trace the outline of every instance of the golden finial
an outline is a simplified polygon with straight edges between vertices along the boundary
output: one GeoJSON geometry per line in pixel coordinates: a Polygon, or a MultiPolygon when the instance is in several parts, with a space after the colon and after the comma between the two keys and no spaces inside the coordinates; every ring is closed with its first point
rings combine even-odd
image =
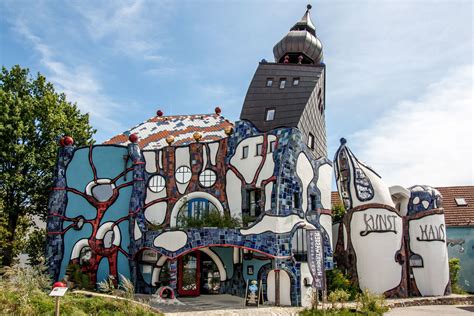
{"type": "Polygon", "coordinates": [[[174,139],[175,139],[173,135],[169,135],[166,139],[166,143],[167,142],[170,147],[171,145],[174,141],[174,139]]]}
{"type": "Polygon", "coordinates": [[[200,132],[196,132],[193,134],[193,137],[197,143],[198,142],[201,140],[202,137],[202,134],[200,132]]]}
{"type": "Polygon", "coordinates": [[[231,126],[226,126],[224,130],[225,134],[229,136],[233,134],[233,127],[231,126]]]}

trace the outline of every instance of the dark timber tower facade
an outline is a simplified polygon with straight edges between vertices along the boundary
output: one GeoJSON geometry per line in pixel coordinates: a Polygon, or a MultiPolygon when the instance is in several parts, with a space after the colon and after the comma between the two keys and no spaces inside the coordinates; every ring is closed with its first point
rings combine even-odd
{"type": "Polygon", "coordinates": [[[239,119],[251,121],[260,131],[267,131],[280,127],[294,127],[299,129],[303,134],[308,145],[318,157],[327,157],[325,118],[325,66],[323,60],[322,44],[316,36],[316,29],[310,18],[310,4],[301,20],[292,27],[287,35],[280,40],[273,48],[275,62],[271,63],[264,61],[260,62],[249,87],[239,119]]]}

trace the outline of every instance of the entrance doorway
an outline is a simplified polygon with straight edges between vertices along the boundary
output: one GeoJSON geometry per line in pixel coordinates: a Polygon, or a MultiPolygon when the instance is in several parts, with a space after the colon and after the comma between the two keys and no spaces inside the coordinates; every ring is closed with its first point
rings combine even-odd
{"type": "Polygon", "coordinates": [[[179,258],[178,263],[178,292],[180,296],[198,296],[200,293],[200,251],[196,252],[189,253],[179,258]]]}
{"type": "Polygon", "coordinates": [[[219,270],[213,259],[207,254],[201,251],[194,251],[183,256],[178,259],[178,294],[181,296],[198,296],[202,294],[219,294],[220,290],[221,282],[219,270]]]}

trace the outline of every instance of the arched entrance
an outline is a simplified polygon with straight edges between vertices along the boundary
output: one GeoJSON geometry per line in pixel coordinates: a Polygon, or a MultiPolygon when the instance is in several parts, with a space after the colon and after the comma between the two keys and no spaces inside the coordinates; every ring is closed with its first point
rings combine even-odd
{"type": "Polygon", "coordinates": [[[291,280],[289,275],[286,271],[282,270],[272,270],[268,273],[267,282],[267,298],[270,303],[276,303],[277,286],[277,282],[278,284],[277,278],[279,278],[279,295],[280,305],[287,306],[291,306],[291,280]]]}
{"type": "Polygon", "coordinates": [[[226,270],[221,260],[213,251],[208,248],[201,248],[201,249],[188,253],[178,258],[178,274],[177,291],[180,296],[197,296],[203,294],[219,294],[221,285],[221,281],[226,281],[226,270]]]}

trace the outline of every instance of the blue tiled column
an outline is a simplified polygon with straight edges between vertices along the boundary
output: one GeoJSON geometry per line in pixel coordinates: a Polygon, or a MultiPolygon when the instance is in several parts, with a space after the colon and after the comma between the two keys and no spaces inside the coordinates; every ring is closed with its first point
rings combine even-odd
{"type": "MultiPolygon", "coordinates": [[[[66,180],[66,168],[74,153],[74,146],[66,146],[59,149],[53,183],[53,187],[49,199],[48,210],[47,229],[48,232],[57,232],[62,230],[62,221],[60,216],[53,216],[52,214],[64,215],[67,203],[67,192],[65,189],[67,185],[66,180]]],[[[59,234],[47,234],[47,243],[46,256],[48,267],[48,272],[55,281],[59,276],[60,268],[63,255],[63,236],[59,234]]]]}

